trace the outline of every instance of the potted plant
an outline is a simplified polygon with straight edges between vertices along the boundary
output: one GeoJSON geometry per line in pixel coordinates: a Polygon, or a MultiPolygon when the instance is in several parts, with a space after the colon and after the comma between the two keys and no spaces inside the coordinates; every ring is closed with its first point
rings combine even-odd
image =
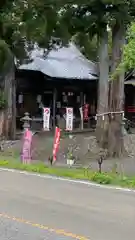
{"type": "Polygon", "coordinates": [[[72,166],[74,163],[75,159],[74,158],[72,149],[69,149],[67,155],[67,165],[72,166]]]}

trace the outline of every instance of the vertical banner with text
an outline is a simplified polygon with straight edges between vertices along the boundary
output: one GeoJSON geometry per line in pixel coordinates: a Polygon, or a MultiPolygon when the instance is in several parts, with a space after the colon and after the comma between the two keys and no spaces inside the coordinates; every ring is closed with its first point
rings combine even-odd
{"type": "Polygon", "coordinates": [[[23,144],[21,156],[21,159],[24,164],[29,163],[31,160],[31,152],[32,136],[33,135],[32,132],[28,129],[26,129],[24,133],[23,140],[23,144]]]}
{"type": "Polygon", "coordinates": [[[50,119],[50,108],[43,108],[43,130],[45,131],[49,131],[50,119]]]}
{"type": "Polygon", "coordinates": [[[73,108],[66,108],[66,130],[68,131],[72,131],[73,129],[73,108]]]}
{"type": "Polygon", "coordinates": [[[85,104],[84,106],[83,113],[83,117],[85,121],[88,121],[89,117],[88,118],[89,114],[89,104],[85,104]]]}
{"type": "Polygon", "coordinates": [[[56,157],[58,150],[60,142],[60,128],[56,127],[55,132],[54,140],[53,153],[53,161],[55,162],[56,161],[56,157]]]}
{"type": "Polygon", "coordinates": [[[82,107],[79,108],[81,119],[81,129],[82,131],[84,127],[83,126],[83,111],[82,107]]]}

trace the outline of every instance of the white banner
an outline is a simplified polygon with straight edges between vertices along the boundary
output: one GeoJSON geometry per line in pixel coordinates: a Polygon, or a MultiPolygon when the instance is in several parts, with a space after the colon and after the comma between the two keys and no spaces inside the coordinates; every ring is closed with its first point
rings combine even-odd
{"type": "Polygon", "coordinates": [[[79,108],[81,119],[81,130],[83,130],[83,111],[82,107],[79,108]]]}
{"type": "Polygon", "coordinates": [[[81,119],[82,121],[83,119],[83,112],[82,107],[79,108],[81,119]]]}
{"type": "Polygon", "coordinates": [[[73,129],[73,108],[66,108],[66,130],[68,131],[72,131],[73,129]]]}
{"type": "Polygon", "coordinates": [[[50,123],[49,125],[50,121],[50,108],[43,108],[43,130],[45,131],[49,131],[49,127],[50,123]]]}

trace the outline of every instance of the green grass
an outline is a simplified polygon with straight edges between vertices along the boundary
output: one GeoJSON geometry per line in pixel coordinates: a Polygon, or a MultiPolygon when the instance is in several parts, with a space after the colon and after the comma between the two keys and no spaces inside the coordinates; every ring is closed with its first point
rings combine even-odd
{"type": "Polygon", "coordinates": [[[34,164],[22,164],[19,159],[9,159],[5,160],[4,157],[0,159],[0,167],[7,168],[11,168],[20,170],[24,171],[33,172],[39,173],[52,175],[74,179],[86,180],[95,182],[101,184],[113,185],[130,188],[134,188],[135,190],[135,176],[133,177],[128,177],[118,174],[113,173],[111,172],[107,173],[103,173],[95,172],[91,170],[80,169],[64,168],[56,167],[46,166],[42,163],[34,164]]]}

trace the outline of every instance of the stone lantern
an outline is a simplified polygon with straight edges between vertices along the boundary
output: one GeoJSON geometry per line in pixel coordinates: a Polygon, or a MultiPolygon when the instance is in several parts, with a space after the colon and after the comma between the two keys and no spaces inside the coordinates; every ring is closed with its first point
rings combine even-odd
{"type": "Polygon", "coordinates": [[[31,124],[30,124],[32,120],[30,117],[28,112],[25,112],[24,114],[24,118],[23,116],[20,121],[24,122],[23,123],[23,128],[25,132],[26,129],[30,129],[31,124]]]}

